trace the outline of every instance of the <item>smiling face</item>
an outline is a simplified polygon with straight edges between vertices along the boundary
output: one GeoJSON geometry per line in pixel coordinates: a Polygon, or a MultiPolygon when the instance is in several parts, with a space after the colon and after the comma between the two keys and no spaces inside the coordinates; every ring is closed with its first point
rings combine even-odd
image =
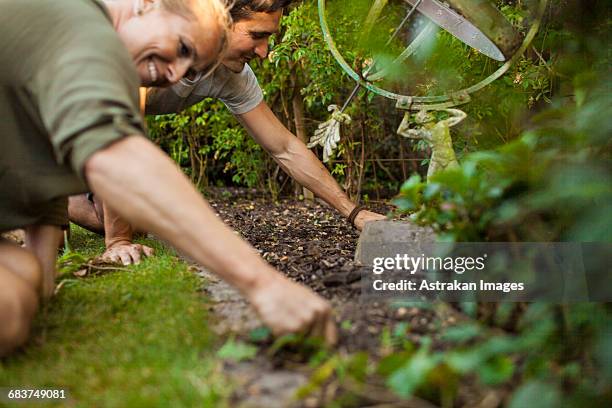
{"type": "Polygon", "coordinates": [[[117,31],[128,49],[133,59],[143,86],[167,86],[180,80],[189,69],[200,71],[212,66],[219,56],[222,35],[223,31],[216,19],[204,16],[198,19],[189,19],[159,8],[146,11],[141,15],[135,15],[118,27],[117,31]]]}
{"type": "Polygon", "coordinates": [[[222,62],[227,68],[234,72],[241,72],[245,64],[255,57],[266,58],[268,51],[268,41],[270,36],[278,31],[282,14],[282,10],[278,10],[271,13],[258,12],[251,14],[248,18],[237,21],[234,25],[229,42],[229,46],[222,62]]]}

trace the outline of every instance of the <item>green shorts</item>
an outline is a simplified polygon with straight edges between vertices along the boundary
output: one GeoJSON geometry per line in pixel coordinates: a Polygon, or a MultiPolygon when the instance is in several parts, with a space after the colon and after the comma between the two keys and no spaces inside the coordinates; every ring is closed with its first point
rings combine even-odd
{"type": "Polygon", "coordinates": [[[33,225],[54,225],[64,228],[68,226],[68,197],[61,197],[39,205],[15,209],[9,214],[4,214],[0,213],[0,232],[8,231],[33,225]]]}

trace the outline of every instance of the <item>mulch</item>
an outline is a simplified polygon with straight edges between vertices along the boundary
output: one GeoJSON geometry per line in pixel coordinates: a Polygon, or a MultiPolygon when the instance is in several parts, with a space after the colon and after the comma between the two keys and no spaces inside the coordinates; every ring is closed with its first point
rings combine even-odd
{"type": "MultiPolygon", "coordinates": [[[[275,202],[250,190],[232,190],[229,195],[225,189],[225,194],[217,194],[209,200],[223,221],[237,231],[258,250],[263,258],[290,278],[311,288],[333,304],[340,331],[340,347],[349,352],[364,350],[377,354],[380,350],[380,336],[384,328],[392,329],[398,322],[406,322],[408,329],[407,338],[418,342],[421,336],[436,331],[434,312],[412,307],[395,307],[387,302],[361,301],[360,270],[353,260],[359,234],[338,212],[323,203],[285,199],[275,202]]],[[[393,208],[388,205],[380,204],[368,207],[384,215],[393,208]]]]}

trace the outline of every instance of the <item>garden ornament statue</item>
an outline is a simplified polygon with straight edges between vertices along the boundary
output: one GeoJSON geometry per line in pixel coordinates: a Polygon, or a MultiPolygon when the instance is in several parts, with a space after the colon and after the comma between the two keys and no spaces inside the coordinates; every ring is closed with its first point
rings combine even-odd
{"type": "Polygon", "coordinates": [[[350,124],[351,120],[350,116],[342,111],[337,105],[332,104],[328,107],[328,111],[332,112],[330,119],[318,128],[307,147],[311,148],[318,144],[323,147],[323,161],[328,162],[340,139],[340,130],[341,124],[350,124]]]}
{"type": "MultiPolygon", "coordinates": [[[[537,33],[548,0],[539,0],[531,25],[523,39],[501,12],[488,0],[447,0],[443,2],[436,0],[396,0],[395,3],[407,3],[408,7],[406,15],[385,44],[390,44],[414,14],[419,13],[428,21],[404,50],[389,64],[380,68],[375,60],[359,75],[346,60],[334,41],[327,21],[325,0],[318,0],[320,22],[325,40],[333,56],[342,68],[357,84],[341,108],[333,105],[331,118],[320,124],[308,146],[324,146],[324,161],[328,161],[339,141],[341,124],[348,123],[350,118],[344,112],[361,88],[392,100],[396,101],[396,108],[405,111],[404,119],[398,130],[398,134],[412,138],[420,138],[426,140],[432,148],[432,154],[436,159],[433,172],[437,169],[446,167],[443,162],[456,163],[449,131],[449,127],[461,121],[466,115],[458,109],[446,110],[470,101],[470,94],[480,90],[502,76],[523,54],[537,33]],[[389,91],[375,84],[409,58],[429,38],[435,34],[436,26],[443,29],[465,44],[490,58],[503,64],[494,72],[480,82],[460,90],[450,91],[443,95],[431,96],[403,95],[389,91]],[[451,118],[435,123],[427,120],[426,111],[447,110],[451,118]],[[420,112],[415,119],[417,127],[410,130],[411,112],[420,112]]],[[[390,0],[374,0],[363,25],[362,38],[367,37],[390,0]]]]}
{"type": "Polygon", "coordinates": [[[427,175],[428,182],[434,174],[447,168],[458,167],[458,162],[453,148],[452,139],[450,133],[450,127],[454,126],[467,117],[466,113],[458,109],[443,109],[450,117],[437,121],[436,115],[425,110],[419,111],[415,116],[414,121],[418,127],[411,127],[411,122],[407,114],[396,132],[400,135],[408,138],[424,140],[430,146],[432,153],[429,163],[427,175]]]}

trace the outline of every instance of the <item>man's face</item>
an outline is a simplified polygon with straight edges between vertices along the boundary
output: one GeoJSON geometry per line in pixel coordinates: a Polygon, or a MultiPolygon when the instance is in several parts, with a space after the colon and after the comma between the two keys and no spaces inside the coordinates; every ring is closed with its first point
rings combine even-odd
{"type": "Polygon", "coordinates": [[[189,69],[200,71],[214,64],[219,54],[219,47],[222,30],[212,17],[203,17],[197,22],[161,9],[152,9],[139,16],[134,16],[119,27],[117,31],[128,49],[133,59],[143,86],[167,86],[180,80],[189,69]]]}
{"type": "Polygon", "coordinates": [[[235,23],[230,37],[229,46],[222,62],[227,68],[234,72],[241,72],[246,64],[256,56],[263,59],[267,56],[268,50],[268,41],[270,36],[278,31],[282,13],[281,9],[271,13],[254,13],[246,19],[241,20],[235,23]]]}

